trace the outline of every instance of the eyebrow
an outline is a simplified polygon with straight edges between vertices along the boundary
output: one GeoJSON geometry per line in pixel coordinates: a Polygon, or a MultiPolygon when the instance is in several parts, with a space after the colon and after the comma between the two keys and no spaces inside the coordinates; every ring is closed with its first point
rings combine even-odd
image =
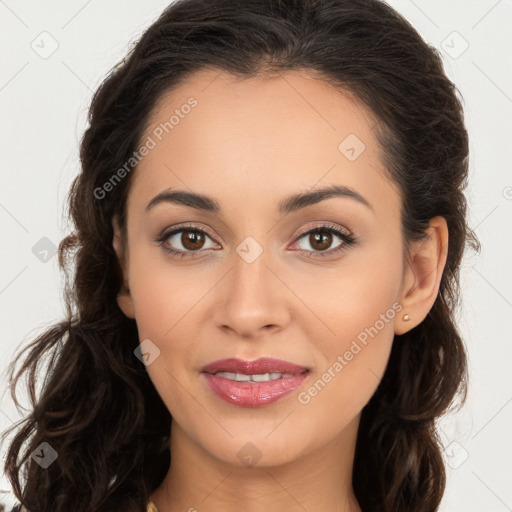
{"type": "MultiPolygon", "coordinates": [[[[315,190],[311,192],[301,193],[287,197],[278,204],[278,211],[282,214],[291,213],[334,197],[339,197],[352,199],[364,205],[374,212],[373,208],[367,200],[355,190],[347,186],[337,185],[332,185],[327,187],[315,190]]],[[[160,203],[171,203],[185,206],[200,210],[218,214],[222,211],[219,202],[212,198],[202,194],[195,193],[179,190],[175,190],[167,189],[154,197],[148,204],[145,209],[148,212],[160,203]]]]}

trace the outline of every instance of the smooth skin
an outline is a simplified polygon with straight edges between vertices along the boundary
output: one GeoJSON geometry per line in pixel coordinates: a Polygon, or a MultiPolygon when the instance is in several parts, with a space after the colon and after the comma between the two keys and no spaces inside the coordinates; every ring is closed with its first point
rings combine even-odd
{"type": "Polygon", "coordinates": [[[145,368],[172,416],[170,469],[160,487],[150,497],[160,512],[194,511],[207,512],[299,512],[360,512],[351,481],[356,439],[361,411],[375,391],[386,367],[395,333],[400,335],[422,323],[435,301],[446,260],[449,235],[444,217],[431,219],[427,240],[414,243],[405,259],[400,220],[401,196],[387,176],[374,132],[375,122],[370,112],[352,98],[308,71],[289,71],[278,76],[240,80],[216,69],[204,69],[158,100],[143,140],[193,96],[199,103],[142,159],[134,173],[127,201],[127,239],[123,239],[115,218],[113,244],[123,268],[124,283],[117,300],[125,315],[136,320],[140,340],[150,339],[161,353],[145,368]],[[276,403],[257,408],[244,408],[224,402],[207,388],[200,370],[207,362],[232,357],[251,360],[266,356],[282,359],[312,368],[307,380],[300,388],[276,403]],[[351,187],[367,200],[371,208],[349,197],[334,197],[281,216],[277,204],[290,195],[309,192],[332,184],[351,187]],[[305,404],[298,399],[345,353],[364,328],[383,324],[382,328],[305,404]],[[210,196],[220,203],[220,214],[168,202],[160,203],[146,212],[146,206],[159,192],[178,189],[210,196]],[[359,238],[356,244],[331,253],[345,242],[335,234],[323,244],[300,232],[330,224],[359,238]],[[185,232],[170,236],[162,245],[154,240],[182,222],[208,233],[192,245],[185,232]],[[353,133],[366,147],[353,162],[337,146],[353,133]],[[236,249],[250,236],[263,251],[249,264],[236,249]],[[402,306],[388,322],[375,323],[394,305],[402,306]],[[165,246],[187,253],[183,258],[168,255],[165,246]],[[255,464],[250,466],[241,454],[252,453],[255,464]]]}

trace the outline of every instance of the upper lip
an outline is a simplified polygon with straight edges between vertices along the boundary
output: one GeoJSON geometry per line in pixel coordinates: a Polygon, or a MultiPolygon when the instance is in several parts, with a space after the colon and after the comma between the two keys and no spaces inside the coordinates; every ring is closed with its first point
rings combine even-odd
{"type": "Polygon", "coordinates": [[[213,374],[220,372],[228,372],[249,375],[269,373],[275,372],[285,374],[299,374],[309,370],[309,368],[286,361],[272,358],[261,358],[256,360],[250,361],[233,358],[214,361],[204,366],[201,370],[203,372],[213,374]]]}

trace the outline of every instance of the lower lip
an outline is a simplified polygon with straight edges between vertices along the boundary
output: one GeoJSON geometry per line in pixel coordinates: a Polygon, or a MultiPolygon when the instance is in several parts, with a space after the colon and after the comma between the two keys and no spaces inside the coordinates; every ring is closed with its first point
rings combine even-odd
{"type": "Polygon", "coordinates": [[[207,373],[203,373],[207,384],[214,393],[226,402],[243,407],[259,407],[273,403],[289,394],[299,387],[308,377],[309,371],[286,378],[280,378],[276,380],[256,383],[244,382],[239,382],[207,373]]]}

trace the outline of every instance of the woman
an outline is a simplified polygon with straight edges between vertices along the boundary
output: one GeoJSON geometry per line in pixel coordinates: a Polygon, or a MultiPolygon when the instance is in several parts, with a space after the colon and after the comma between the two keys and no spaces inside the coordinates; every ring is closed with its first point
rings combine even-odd
{"type": "Polygon", "coordinates": [[[171,4],[103,83],[93,97],[88,128],[81,143],[82,172],[72,184],[69,206],[76,230],[59,243],[59,261],[64,271],[77,266],[67,287],[68,317],[35,340],[11,388],[26,370],[33,382],[41,356],[52,353],[51,373],[9,448],[5,469],[24,508],[39,511],[230,511],[244,506],[254,511],[305,510],[424,512],[437,510],[444,492],[445,472],[434,423],[458,396],[465,400],[466,355],[454,318],[459,299],[459,269],[466,243],[478,251],[479,243],[467,224],[465,190],[468,167],[468,141],[460,102],[437,54],[399,14],[379,0],[252,0],[248,2],[183,0],[171,4]]]}

